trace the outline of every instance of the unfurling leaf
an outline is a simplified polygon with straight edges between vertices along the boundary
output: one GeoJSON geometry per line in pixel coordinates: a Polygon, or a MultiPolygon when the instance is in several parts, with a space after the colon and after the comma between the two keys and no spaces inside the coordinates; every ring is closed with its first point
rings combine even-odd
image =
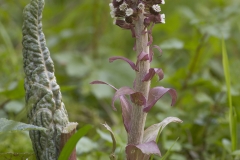
{"type": "Polygon", "coordinates": [[[150,88],[148,100],[146,106],[144,108],[144,112],[149,112],[150,110],[155,104],[164,94],[168,93],[170,94],[172,98],[172,102],[171,105],[173,106],[175,103],[177,98],[177,94],[175,90],[170,88],[158,87],[156,87],[151,89],[150,88]]]}
{"type": "Polygon", "coordinates": [[[137,160],[135,159],[142,160],[148,160],[152,154],[154,154],[160,156],[161,156],[160,150],[159,149],[155,141],[151,141],[149,142],[136,145],[129,144],[126,148],[127,160],[137,160]]]}
{"type": "Polygon", "coordinates": [[[149,127],[144,131],[143,142],[145,142],[156,141],[156,139],[159,132],[160,134],[165,127],[167,125],[172,122],[182,123],[182,120],[178,119],[180,118],[174,117],[168,117],[166,118],[161,122],[153,125],[152,125],[149,127]]]}
{"type": "MultiPolygon", "coordinates": [[[[121,105],[122,112],[122,116],[125,129],[128,133],[129,129],[129,126],[131,118],[130,115],[131,115],[132,107],[132,106],[128,100],[125,96],[119,96],[121,105]]],[[[89,84],[105,84],[111,87],[117,91],[118,89],[116,88],[112,85],[108,83],[101,81],[94,81],[89,84]]],[[[112,108],[115,110],[116,110],[116,108],[112,108]]]]}
{"type": "Polygon", "coordinates": [[[157,74],[159,78],[159,81],[163,79],[164,78],[164,74],[162,70],[163,69],[154,68],[150,68],[149,71],[144,77],[142,81],[145,82],[143,81],[148,81],[152,79],[155,74],[157,74]]]}
{"type": "Polygon", "coordinates": [[[131,67],[133,70],[138,71],[137,67],[136,67],[135,63],[134,63],[130,60],[124,57],[118,56],[113,57],[109,58],[109,61],[110,63],[114,61],[119,59],[124,61],[128,63],[131,67]]]}
{"type": "Polygon", "coordinates": [[[115,153],[116,146],[116,142],[115,137],[112,130],[108,125],[107,123],[103,124],[102,125],[110,132],[113,144],[112,151],[112,153],[110,155],[110,159],[112,160],[116,159],[115,156],[114,151],[115,153]]]}

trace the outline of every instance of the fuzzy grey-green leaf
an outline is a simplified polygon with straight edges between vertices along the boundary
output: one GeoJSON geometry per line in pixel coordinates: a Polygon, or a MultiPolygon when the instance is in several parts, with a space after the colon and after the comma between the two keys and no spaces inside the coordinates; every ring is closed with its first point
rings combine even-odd
{"type": "Polygon", "coordinates": [[[44,5],[44,0],[31,0],[30,4],[27,5],[24,10],[24,22],[22,30],[23,34],[23,58],[25,77],[26,104],[28,111],[28,115],[29,123],[38,126],[47,128],[47,130],[43,132],[37,131],[30,131],[30,136],[36,156],[37,160],[56,160],[59,154],[60,150],[60,136],[64,127],[69,123],[67,113],[65,107],[63,103],[59,85],[57,84],[56,79],[54,73],[54,65],[52,60],[50,56],[50,52],[46,46],[45,38],[42,29],[42,13],[44,5]]]}

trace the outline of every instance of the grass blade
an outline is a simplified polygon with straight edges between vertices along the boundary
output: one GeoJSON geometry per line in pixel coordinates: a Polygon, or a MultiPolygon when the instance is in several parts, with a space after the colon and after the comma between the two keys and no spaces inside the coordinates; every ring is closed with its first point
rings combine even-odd
{"type": "Polygon", "coordinates": [[[234,113],[235,111],[232,105],[231,88],[231,79],[229,69],[229,62],[227,53],[225,43],[223,38],[222,41],[222,60],[224,72],[225,78],[227,89],[228,102],[229,108],[229,116],[230,130],[232,147],[232,152],[236,150],[237,148],[237,121],[235,113],[234,113]]]}

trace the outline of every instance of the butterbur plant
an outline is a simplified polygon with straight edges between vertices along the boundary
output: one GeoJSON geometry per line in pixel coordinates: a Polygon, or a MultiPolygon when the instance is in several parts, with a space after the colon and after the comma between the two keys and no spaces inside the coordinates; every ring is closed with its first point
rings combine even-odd
{"type": "Polygon", "coordinates": [[[171,122],[182,122],[178,117],[168,117],[161,122],[153,125],[144,130],[147,114],[156,103],[164,94],[169,93],[172,99],[171,105],[175,104],[177,98],[177,94],[175,90],[171,88],[165,88],[161,86],[151,88],[151,80],[155,74],[161,81],[164,77],[163,70],[158,68],[151,68],[151,64],[153,57],[153,48],[157,48],[161,52],[160,47],[151,44],[153,43],[152,30],[155,24],[161,23],[165,23],[165,14],[160,14],[161,10],[160,5],[165,3],[164,0],[113,0],[109,5],[111,10],[110,14],[113,19],[114,24],[126,30],[130,30],[135,41],[135,46],[133,47],[136,52],[136,63],[124,57],[116,56],[110,58],[108,62],[113,62],[116,60],[122,60],[128,63],[136,74],[136,76],[132,87],[125,86],[118,89],[108,83],[101,81],[94,81],[90,84],[105,84],[111,86],[116,91],[112,99],[112,108],[116,110],[114,104],[117,99],[120,99],[123,123],[128,136],[128,143],[125,149],[126,156],[128,160],[148,160],[152,154],[161,156],[161,153],[156,142],[159,131],[160,133],[164,127],[171,122]]]}

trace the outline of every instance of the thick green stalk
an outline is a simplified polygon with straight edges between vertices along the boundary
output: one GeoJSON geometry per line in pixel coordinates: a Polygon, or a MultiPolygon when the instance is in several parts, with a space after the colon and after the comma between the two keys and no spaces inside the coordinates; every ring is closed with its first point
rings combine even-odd
{"type": "MultiPolygon", "coordinates": [[[[131,115],[131,121],[130,128],[128,136],[128,144],[138,144],[142,143],[143,136],[145,123],[147,114],[143,112],[143,106],[139,106],[133,103],[133,107],[131,115]]],[[[136,21],[135,26],[135,33],[137,37],[136,40],[136,51],[137,55],[144,51],[144,52],[149,54],[149,46],[147,46],[148,40],[148,35],[147,33],[143,34],[142,33],[144,29],[143,20],[144,22],[144,17],[143,13],[139,13],[139,19],[136,21]]],[[[141,61],[139,64],[139,70],[136,74],[134,90],[137,92],[142,92],[145,97],[147,100],[150,85],[150,81],[144,82],[142,82],[143,77],[148,73],[150,66],[150,62],[148,61],[141,61]]]]}

